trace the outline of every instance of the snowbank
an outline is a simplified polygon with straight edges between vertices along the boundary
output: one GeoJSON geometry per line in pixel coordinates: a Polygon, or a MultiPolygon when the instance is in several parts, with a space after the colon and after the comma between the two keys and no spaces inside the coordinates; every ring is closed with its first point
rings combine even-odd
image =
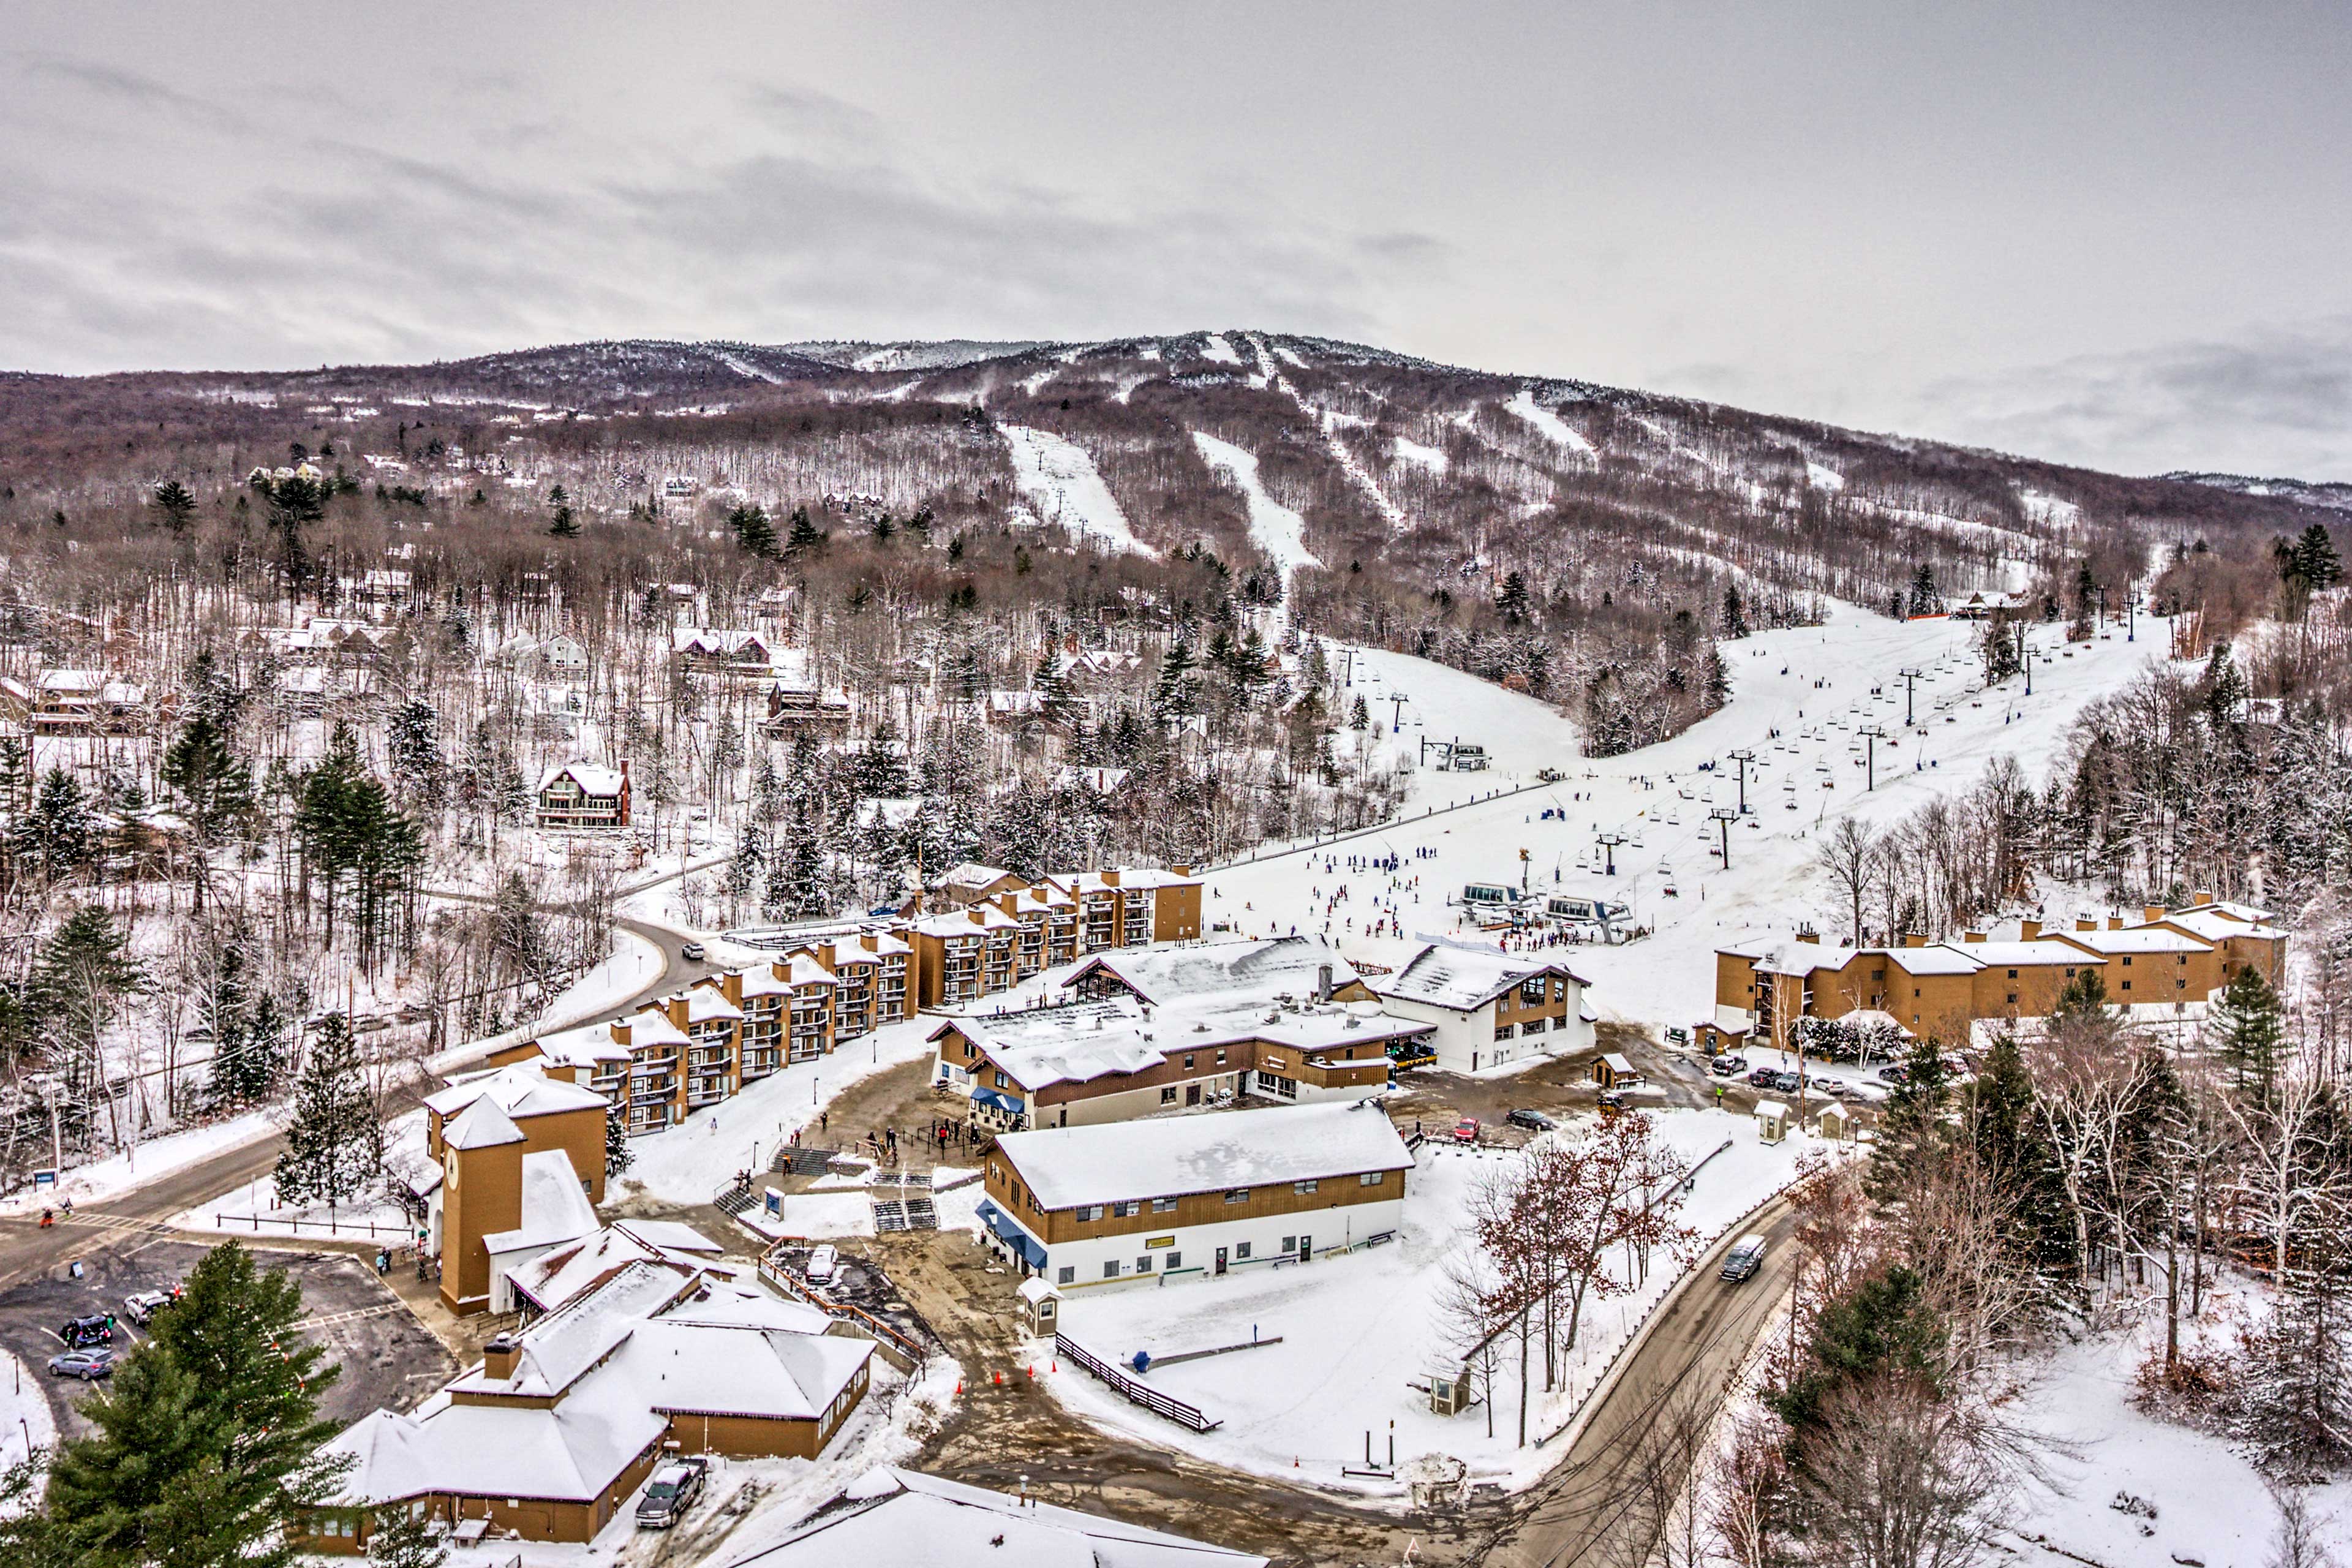
{"type": "Polygon", "coordinates": [[[68,1201],[80,1205],[105,1200],[231,1150],[268,1137],[277,1130],[278,1111],[264,1108],[203,1127],[157,1137],[106,1160],[68,1170],[55,1187],[26,1189],[0,1200],[0,1213],[21,1215],[68,1201]]]}
{"type": "MultiPolygon", "coordinates": [[[[1123,1363],[1139,1350],[1163,1355],[1282,1337],[1282,1342],[1149,1372],[1149,1385],[1197,1405],[1223,1426],[1198,1435],[1134,1406],[1071,1364],[1040,1373],[1049,1390],[1092,1423],[1246,1471],[1388,1496],[1402,1491],[1394,1482],[1342,1477],[1341,1467],[1362,1465],[1367,1430],[1383,1460],[1391,1422],[1400,1461],[1433,1449],[1463,1458],[1475,1473],[1519,1489],[1538,1479],[1559,1456],[1552,1448],[1517,1447],[1517,1361],[1498,1370],[1493,1436],[1483,1407],[1453,1419],[1433,1415],[1409,1382],[1427,1379],[1426,1353],[1445,1342],[1442,1306],[1447,1258],[1460,1246],[1469,1199],[1480,1176],[1518,1160],[1512,1152],[1459,1152],[1430,1146],[1409,1178],[1403,1227],[1396,1243],[1308,1264],[1067,1295],[1062,1311],[1062,1331],[1100,1357],[1123,1363]]],[[[1805,1138],[1773,1146],[1757,1142],[1752,1119],[1716,1111],[1657,1113],[1658,1134],[1693,1164],[1730,1139],[1731,1148],[1704,1166],[1682,1221],[1711,1239],[1792,1178],[1805,1138]]],[[[1580,1344],[1570,1353],[1567,1384],[1548,1395],[1532,1390],[1529,1437],[1549,1435],[1566,1423],[1677,1275],[1670,1259],[1658,1256],[1644,1284],[1631,1297],[1588,1303],[1580,1344]]],[[[1038,1366],[1053,1367],[1050,1344],[1039,1346],[1038,1366]]]]}
{"type": "Polygon", "coordinates": [[[55,1421],[43,1387],[47,1376],[45,1367],[25,1362],[5,1350],[0,1350],[0,1473],[26,1458],[32,1449],[54,1448],[57,1439],[55,1421]]]}

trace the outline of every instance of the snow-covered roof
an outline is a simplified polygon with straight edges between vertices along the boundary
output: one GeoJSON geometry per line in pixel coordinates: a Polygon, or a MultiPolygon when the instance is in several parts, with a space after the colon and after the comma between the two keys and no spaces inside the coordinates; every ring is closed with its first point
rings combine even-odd
{"type": "Polygon", "coordinates": [[[2215,910],[2200,910],[2168,916],[2163,923],[2179,928],[2208,942],[2217,943],[2231,938],[2267,941],[2284,941],[2287,933],[2280,928],[2263,923],[2237,919],[2215,910]]]}
{"type": "Polygon", "coordinates": [[[97,671],[75,668],[58,668],[41,671],[37,679],[38,688],[44,694],[59,695],[89,695],[98,693],[106,684],[104,674],[97,671]]]}
{"type": "Polygon", "coordinates": [[[454,1079],[448,1087],[425,1099],[426,1107],[446,1120],[487,1097],[500,1110],[516,1119],[606,1106],[605,1098],[587,1087],[548,1077],[539,1061],[527,1061],[454,1079]]]}
{"type": "Polygon", "coordinates": [[[969,1568],[977,1563],[1035,1568],[1265,1568],[1267,1559],[1068,1509],[1023,1500],[904,1469],[885,1467],[867,1473],[778,1542],[742,1560],[732,1568],[828,1568],[844,1563],[889,1564],[891,1568],[969,1568]]]}
{"type": "Polygon", "coordinates": [[[1009,871],[974,862],[964,862],[952,868],[940,878],[941,886],[962,888],[975,888],[985,887],[1013,875],[1009,871]]]}
{"type": "Polygon", "coordinates": [[[633,1050],[656,1045],[686,1045],[688,1037],[670,1018],[667,1012],[656,1006],[648,1005],[624,1021],[630,1029],[630,1046],[633,1050]]]}
{"type": "Polygon", "coordinates": [[[2086,953],[2069,943],[2045,937],[2029,941],[1969,942],[1959,945],[1961,951],[1985,967],[2016,967],[2054,965],[2080,966],[2105,963],[2104,959],[2086,953]]]}
{"type": "Polygon", "coordinates": [[[551,1247],[593,1234],[600,1226],[570,1155],[562,1150],[527,1152],[522,1157],[519,1226],[483,1237],[484,1247],[492,1255],[551,1247]]]}
{"type": "Polygon", "coordinates": [[[1883,951],[1889,961],[1911,976],[1969,974],[1985,966],[1984,963],[1972,956],[1977,945],[1928,944],[1871,951],[1883,951]]]}
{"type": "Polygon", "coordinates": [[[582,763],[572,763],[548,769],[541,778],[538,787],[542,794],[561,779],[569,776],[585,795],[593,797],[618,797],[625,778],[621,770],[582,763]]]}
{"type": "Polygon", "coordinates": [[[999,1148],[1043,1205],[1051,1208],[1255,1186],[1411,1167],[1413,1159],[1384,1113],[1373,1103],[1359,1101],[1248,1110],[1204,1115],[1016,1132],[1000,1138],[999,1148]]]}
{"type": "Polygon", "coordinates": [[[740,1019],[744,1016],[742,1009],[728,999],[720,989],[712,984],[697,984],[685,994],[687,1022],[690,1025],[719,1020],[740,1019]]]}
{"type": "Polygon", "coordinates": [[[777,963],[766,961],[732,973],[737,973],[740,994],[746,998],[789,994],[792,988],[792,981],[777,973],[777,963]]]}
{"type": "Polygon", "coordinates": [[[525,1136],[503,1110],[493,1101],[486,1099],[475,1101],[442,1128],[444,1143],[461,1151],[525,1142],[525,1136]]]}
{"type": "Polygon", "coordinates": [[[1308,937],[1284,937],[1255,941],[1214,943],[1199,947],[1164,947],[1117,950],[1097,955],[1075,970],[1063,985],[1073,987],[1087,978],[1113,977],[1145,1001],[1171,1006],[1217,994],[1244,994],[1263,1005],[1282,993],[1308,996],[1315,992],[1322,966],[1329,965],[1334,989],[1355,984],[1361,976],[1335,949],[1308,937]]]}
{"type": "Polygon", "coordinates": [[[1535,956],[1432,943],[1393,975],[1371,984],[1381,997],[1425,1004],[1457,1012],[1472,1012],[1528,979],[1558,974],[1581,986],[1588,983],[1562,964],[1535,956]]]}
{"type": "Polygon", "coordinates": [[[2181,931],[2162,927],[2138,927],[2121,930],[2107,930],[2057,933],[2066,942],[2107,955],[2201,952],[2211,951],[2211,943],[2181,931]]]}
{"type": "Polygon", "coordinates": [[[541,1057],[550,1063],[575,1067],[593,1067],[603,1062],[625,1059],[630,1052],[614,1038],[609,1022],[577,1026],[537,1038],[534,1043],[541,1057]]]}
{"type": "Polygon", "coordinates": [[[2275,912],[2242,903],[2227,900],[2208,900],[2196,905],[2181,913],[2214,912],[2231,920],[2252,924],[2268,924],[2278,919],[2275,912]]]}

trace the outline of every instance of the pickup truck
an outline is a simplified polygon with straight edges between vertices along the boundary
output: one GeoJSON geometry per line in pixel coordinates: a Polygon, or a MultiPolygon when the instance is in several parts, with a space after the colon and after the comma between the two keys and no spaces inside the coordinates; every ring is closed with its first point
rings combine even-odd
{"type": "Polygon", "coordinates": [[[635,1510],[636,1524],[640,1530],[672,1528],[700,1496],[705,1483],[708,1460],[704,1456],[686,1456],[659,1465],[646,1486],[635,1510]]]}

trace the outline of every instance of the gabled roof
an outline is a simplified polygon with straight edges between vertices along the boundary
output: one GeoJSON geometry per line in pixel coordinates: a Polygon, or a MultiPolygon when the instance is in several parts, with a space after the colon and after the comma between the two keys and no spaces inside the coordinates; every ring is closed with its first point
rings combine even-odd
{"type": "Polygon", "coordinates": [[[1370,983],[1376,994],[1385,998],[1421,1003],[1463,1013],[1474,1011],[1530,978],[1558,975],[1582,986],[1589,983],[1561,963],[1529,955],[1432,943],[1393,975],[1370,983]]]}
{"type": "Polygon", "coordinates": [[[542,794],[559,780],[569,776],[585,795],[593,797],[617,797],[624,787],[625,776],[620,770],[582,763],[573,763],[549,769],[541,777],[538,788],[542,794]]]}
{"type": "Polygon", "coordinates": [[[1051,1209],[1410,1168],[1414,1162],[1386,1116],[1375,1104],[1356,1100],[1015,1132],[1001,1137],[998,1147],[1045,1205],[1051,1209]]]}
{"type": "Polygon", "coordinates": [[[585,1086],[549,1078],[538,1061],[525,1061],[452,1079],[450,1086],[425,1099],[425,1107],[445,1120],[486,1098],[509,1115],[519,1119],[606,1106],[604,1097],[585,1086]]]}
{"type": "Polygon", "coordinates": [[[2287,934],[2284,930],[2269,924],[2238,919],[2214,909],[2168,915],[2160,924],[2177,928],[2214,944],[2229,939],[2249,939],[2262,941],[2284,941],[2287,934]]]}
{"type": "Polygon", "coordinates": [[[482,1098],[475,1101],[443,1127],[443,1140],[446,1145],[461,1150],[475,1149],[527,1142],[525,1136],[496,1101],[482,1098]]]}
{"type": "Polygon", "coordinates": [[[1314,994],[1322,967],[1328,965],[1334,988],[1349,986],[1361,977],[1335,949],[1308,937],[1284,937],[1255,941],[1214,943],[1194,948],[1164,947],[1116,950],[1089,958],[1063,983],[1066,989],[1090,978],[1111,978],[1144,1001],[1171,1006],[1213,994],[1244,995],[1264,1003],[1285,992],[1306,996],[1314,994]]]}
{"type": "Polygon", "coordinates": [[[600,1226],[570,1155],[560,1149],[526,1152],[522,1157],[519,1226],[483,1237],[484,1247],[493,1256],[528,1249],[551,1247],[593,1234],[600,1226]]]}
{"type": "Polygon", "coordinates": [[[2019,967],[2053,965],[2078,966],[2105,963],[2105,959],[2049,936],[2028,941],[1969,942],[1958,949],[1985,967],[2019,967]]]}
{"type": "Polygon", "coordinates": [[[2052,933],[2058,939],[2095,952],[2111,955],[2200,952],[2211,951],[2212,943],[2178,929],[2145,926],[2126,929],[2052,933]]]}
{"type": "Polygon", "coordinates": [[[630,1028],[630,1046],[633,1050],[654,1045],[684,1045],[688,1043],[687,1035],[670,1018],[667,1012],[657,1006],[648,1005],[624,1021],[630,1028]]]}
{"type": "Polygon", "coordinates": [[[1002,1564],[1005,1568],[1265,1568],[1267,1559],[1079,1511],[1024,1500],[903,1469],[884,1467],[865,1475],[775,1544],[741,1560],[730,1568],[827,1568],[849,1563],[898,1568],[969,1568],[974,1564],[1002,1564]]]}

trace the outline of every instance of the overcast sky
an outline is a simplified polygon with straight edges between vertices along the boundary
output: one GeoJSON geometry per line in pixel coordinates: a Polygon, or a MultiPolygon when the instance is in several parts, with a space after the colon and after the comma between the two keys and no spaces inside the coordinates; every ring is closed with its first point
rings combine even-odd
{"type": "Polygon", "coordinates": [[[2142,472],[2189,467],[2352,480],[2352,9],[2339,4],[876,4],[256,6],[8,5],[0,65],[0,367],[75,372],[420,360],[587,338],[1079,338],[1242,326],[1339,335],[1484,369],[1580,377],[2142,472]]]}

